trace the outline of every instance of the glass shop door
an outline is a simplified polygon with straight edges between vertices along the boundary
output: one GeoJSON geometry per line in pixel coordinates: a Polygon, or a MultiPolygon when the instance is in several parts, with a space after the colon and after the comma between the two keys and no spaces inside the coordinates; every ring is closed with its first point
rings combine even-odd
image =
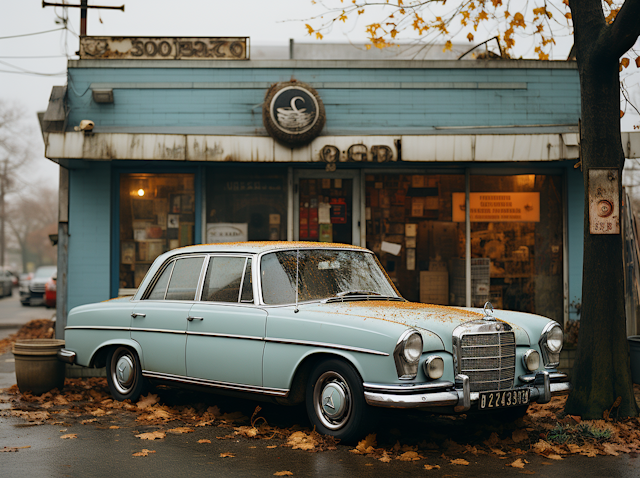
{"type": "Polygon", "coordinates": [[[317,171],[297,171],[294,177],[294,240],[318,242],[327,242],[360,245],[360,208],[359,171],[343,171],[330,173],[317,171]]]}

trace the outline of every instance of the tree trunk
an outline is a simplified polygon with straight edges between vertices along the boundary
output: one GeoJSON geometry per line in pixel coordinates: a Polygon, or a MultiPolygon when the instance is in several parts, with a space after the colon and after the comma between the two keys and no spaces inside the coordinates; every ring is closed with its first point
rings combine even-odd
{"type": "MultiPolygon", "coordinates": [[[[585,190],[583,280],[580,336],[572,379],[573,388],[565,408],[567,413],[589,419],[601,419],[604,411],[611,409],[617,398],[622,397],[622,403],[616,413],[621,417],[638,416],[631,378],[626,331],[622,251],[623,245],[622,234],[610,235],[590,235],[588,186],[589,170],[593,168],[610,168],[618,170],[619,205],[621,203],[621,174],[624,163],[624,154],[621,143],[619,107],[619,58],[602,48],[601,36],[609,26],[595,17],[581,29],[579,21],[574,24],[581,93],[581,156],[585,190]]],[[[581,8],[584,4],[572,6],[576,18],[575,8],[581,8]]],[[[582,11],[583,21],[588,14],[582,11]]],[[[621,218],[620,211],[614,211],[621,218]]]]}

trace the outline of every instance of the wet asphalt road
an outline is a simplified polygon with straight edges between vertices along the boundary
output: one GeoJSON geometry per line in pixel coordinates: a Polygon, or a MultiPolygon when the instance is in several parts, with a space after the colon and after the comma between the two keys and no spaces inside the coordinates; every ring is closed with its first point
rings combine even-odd
{"type": "MultiPolygon", "coordinates": [[[[149,477],[179,476],[236,477],[268,477],[277,472],[288,471],[299,477],[368,477],[391,476],[476,477],[507,477],[531,474],[541,477],[583,478],[588,477],[640,477],[640,458],[637,454],[589,458],[581,456],[571,456],[557,462],[531,453],[521,457],[529,461],[524,470],[507,467],[518,457],[512,455],[505,459],[492,455],[475,455],[468,454],[444,457],[441,451],[423,453],[427,459],[413,462],[394,461],[387,463],[351,453],[352,446],[338,445],[337,450],[312,453],[280,446],[283,440],[217,439],[231,433],[232,429],[213,426],[195,428],[193,433],[166,436],[163,440],[146,441],[135,437],[138,433],[156,430],[157,426],[146,426],[116,411],[98,422],[82,425],[78,419],[69,419],[67,423],[31,426],[20,418],[0,417],[0,447],[30,447],[9,453],[0,452],[0,477],[149,477]],[[468,466],[450,464],[450,457],[468,460],[468,466]],[[144,449],[156,451],[145,458],[131,455],[144,449]],[[425,464],[442,466],[437,470],[424,470],[425,464]],[[62,434],[77,434],[77,439],[61,439],[62,434]],[[233,453],[235,457],[221,458],[220,453],[233,453]],[[201,439],[209,439],[211,443],[196,443],[201,439]],[[110,429],[114,424],[121,428],[110,429]]],[[[377,416],[375,420],[379,443],[389,447],[398,439],[403,443],[418,442],[422,430],[449,430],[448,435],[455,437],[476,433],[495,424],[456,422],[423,413],[391,411],[377,416]]],[[[226,398],[210,394],[168,390],[163,395],[180,403],[216,403],[225,412],[240,411],[249,417],[258,402],[226,398]]],[[[309,426],[303,409],[260,403],[263,408],[260,414],[272,425],[283,427],[309,426]]],[[[0,356],[0,390],[15,383],[13,356],[8,353],[0,356]]],[[[0,324],[17,315],[15,307],[22,307],[15,297],[0,300],[0,324]]],[[[39,308],[26,308],[20,320],[28,321],[24,314],[33,314],[32,318],[50,318],[49,309],[39,308]]],[[[9,404],[0,403],[0,410],[9,408],[9,404]]],[[[12,330],[0,327],[0,335],[12,330]]],[[[180,423],[172,422],[170,427],[178,427],[180,423]]]]}

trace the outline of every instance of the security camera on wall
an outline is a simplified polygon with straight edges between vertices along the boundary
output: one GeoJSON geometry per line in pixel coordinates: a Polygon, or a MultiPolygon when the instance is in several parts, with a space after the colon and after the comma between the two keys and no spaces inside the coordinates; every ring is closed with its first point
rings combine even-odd
{"type": "Polygon", "coordinates": [[[89,132],[93,130],[94,126],[94,122],[90,120],[81,120],[79,126],[75,126],[74,129],[76,131],[80,131],[89,132]]]}

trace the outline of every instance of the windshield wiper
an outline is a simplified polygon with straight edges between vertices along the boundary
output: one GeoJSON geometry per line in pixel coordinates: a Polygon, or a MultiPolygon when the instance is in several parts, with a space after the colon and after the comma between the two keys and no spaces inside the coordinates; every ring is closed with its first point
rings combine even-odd
{"type": "Polygon", "coordinates": [[[369,295],[345,295],[338,297],[334,297],[326,299],[322,302],[327,303],[337,302],[352,301],[362,301],[360,300],[369,301],[377,301],[381,300],[390,301],[403,301],[404,303],[405,299],[401,297],[384,296],[377,294],[373,296],[369,295]]]}
{"type": "Polygon", "coordinates": [[[336,294],[336,297],[343,297],[352,295],[356,295],[360,296],[365,295],[371,295],[380,296],[380,293],[374,292],[376,291],[355,290],[351,290],[349,291],[343,291],[336,294]]]}

